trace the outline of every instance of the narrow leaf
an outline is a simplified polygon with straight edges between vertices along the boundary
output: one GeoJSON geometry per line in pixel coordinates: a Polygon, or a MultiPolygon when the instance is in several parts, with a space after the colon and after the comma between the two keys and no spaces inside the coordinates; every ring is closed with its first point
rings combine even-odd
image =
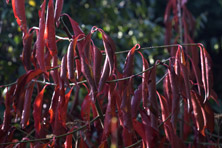
{"type": "Polygon", "coordinates": [[[25,0],[12,0],[12,4],[13,12],[17,22],[21,29],[26,35],[27,32],[27,26],[26,22],[25,9],[25,0]]]}
{"type": "Polygon", "coordinates": [[[23,40],[23,46],[22,57],[22,61],[24,66],[26,70],[26,71],[31,70],[31,54],[32,50],[31,52],[32,47],[31,47],[32,45],[33,33],[29,34],[31,33],[28,33],[24,35],[23,40]]]}
{"type": "Polygon", "coordinates": [[[39,134],[41,127],[42,108],[43,97],[45,89],[47,86],[46,84],[36,97],[33,105],[33,110],[34,126],[37,133],[38,134],[39,134]]]}
{"type": "Polygon", "coordinates": [[[63,6],[64,0],[56,0],[55,7],[54,18],[55,22],[57,22],[61,14],[63,6]]]}
{"type": "Polygon", "coordinates": [[[41,6],[41,14],[39,22],[39,32],[37,37],[36,46],[36,56],[39,66],[41,70],[46,71],[45,65],[44,62],[44,43],[45,45],[44,40],[45,24],[45,13],[46,1],[44,0],[41,6]]]}

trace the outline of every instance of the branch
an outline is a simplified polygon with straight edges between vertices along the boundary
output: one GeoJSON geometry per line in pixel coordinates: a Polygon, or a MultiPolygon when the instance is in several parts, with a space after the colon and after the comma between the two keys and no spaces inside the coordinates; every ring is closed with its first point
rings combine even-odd
{"type": "MultiPolygon", "coordinates": [[[[138,49],[135,50],[139,50],[150,49],[157,48],[162,48],[173,47],[177,47],[178,45],[185,46],[198,46],[199,43],[191,43],[189,44],[175,44],[167,45],[155,46],[145,47],[138,49]]],[[[113,82],[129,79],[132,77],[139,75],[143,73],[152,69],[152,67],[151,67],[147,69],[146,70],[131,76],[123,78],[110,81],[107,81],[108,83],[113,82]]],[[[42,84],[55,85],[54,83],[39,81],[40,80],[36,80],[34,81],[42,84]]],[[[12,85],[17,83],[17,81],[15,82],[13,82],[9,84],[1,85],[0,84],[0,88],[4,87],[8,87],[12,85]]],[[[123,51],[115,52],[116,56],[118,54],[127,53],[131,50],[127,50],[123,51]]],[[[78,84],[81,84],[87,82],[86,80],[78,82],[77,83],[78,84]]],[[[55,67],[51,69],[48,70],[50,71],[58,68],[61,66],[56,66],[58,67],[55,67]]],[[[71,83],[70,85],[75,87],[76,83],[71,83]]],[[[163,59],[162,63],[163,63],[169,60],[169,59],[168,59],[164,61],[163,59]]],[[[85,37],[78,40],[79,41],[80,41],[84,39],[85,37]]],[[[74,57],[74,59],[80,58],[78,57],[74,57]]],[[[37,28],[36,26],[35,28],[37,28]]],[[[104,53],[103,55],[105,55],[104,53]]]]}
{"type": "MultiPolygon", "coordinates": [[[[11,144],[24,143],[36,142],[41,141],[50,140],[54,138],[60,138],[74,133],[84,129],[89,126],[88,125],[88,124],[84,124],[86,125],[81,126],[77,129],[76,129],[71,132],[70,132],[56,136],[51,137],[47,138],[43,138],[30,140],[27,140],[14,142],[0,143],[0,145],[7,145],[11,144]]],[[[95,118],[91,120],[89,124],[93,124],[92,123],[98,119],[99,119],[99,116],[95,117],[95,118]]]]}

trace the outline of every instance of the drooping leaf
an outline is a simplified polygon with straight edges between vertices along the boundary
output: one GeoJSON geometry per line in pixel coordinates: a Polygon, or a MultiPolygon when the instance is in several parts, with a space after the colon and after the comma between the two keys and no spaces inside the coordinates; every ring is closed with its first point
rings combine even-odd
{"type": "Polygon", "coordinates": [[[126,58],[124,67],[123,72],[123,76],[128,76],[132,75],[133,69],[134,65],[133,67],[134,63],[134,56],[136,49],[139,49],[140,47],[139,43],[138,45],[137,43],[129,52],[126,58]]]}
{"type": "Polygon", "coordinates": [[[13,12],[17,22],[21,29],[26,35],[27,32],[27,26],[26,22],[25,9],[25,0],[12,0],[12,4],[13,12]]]}
{"type": "Polygon", "coordinates": [[[102,33],[103,43],[105,50],[106,56],[107,56],[110,69],[110,72],[109,74],[110,76],[113,71],[115,63],[115,54],[114,54],[116,49],[114,41],[111,39],[112,38],[108,36],[102,29],[98,29],[98,31],[102,33]]]}
{"type": "MultiPolygon", "coordinates": [[[[27,73],[23,75],[17,80],[17,84],[15,92],[13,98],[14,98],[14,102],[13,104],[17,114],[19,115],[17,116],[20,116],[23,108],[23,104],[25,93],[25,86],[33,79],[37,76],[43,73],[43,71],[39,69],[35,70],[31,70],[27,72],[27,73]]],[[[46,72],[45,74],[47,75],[46,72]]]]}
{"type": "Polygon", "coordinates": [[[74,51],[73,46],[74,48],[73,43],[75,41],[72,40],[69,45],[68,47],[67,56],[67,64],[68,74],[68,78],[72,80],[74,79],[74,51]]]}
{"type": "Polygon", "coordinates": [[[109,135],[110,133],[111,135],[111,129],[112,119],[115,118],[116,115],[115,110],[115,98],[113,96],[111,88],[110,87],[108,94],[108,102],[106,111],[105,116],[104,123],[103,138],[104,139],[108,137],[109,135]]]}
{"type": "Polygon", "coordinates": [[[157,147],[158,135],[159,134],[157,130],[152,127],[152,121],[150,117],[148,116],[147,115],[145,112],[140,112],[142,120],[142,125],[143,123],[145,134],[145,138],[146,136],[145,142],[148,148],[149,147],[157,147]]]}
{"type": "Polygon", "coordinates": [[[45,41],[48,48],[52,57],[55,55],[57,55],[57,49],[55,35],[55,28],[54,17],[54,13],[53,15],[54,11],[53,0],[49,0],[48,4],[46,17],[45,32],[45,41]]]}
{"type": "Polygon", "coordinates": [[[94,81],[95,81],[97,88],[98,86],[98,85],[101,75],[101,68],[102,58],[102,54],[100,50],[95,46],[93,42],[92,42],[93,58],[93,69],[94,81]]]}
{"type": "Polygon", "coordinates": [[[140,84],[138,88],[134,91],[134,95],[131,100],[131,107],[132,111],[131,109],[132,114],[132,118],[135,119],[137,117],[139,109],[139,106],[142,99],[142,93],[143,89],[142,88],[142,84],[140,84]]]}
{"type": "Polygon", "coordinates": [[[55,89],[52,96],[51,103],[49,108],[50,122],[51,123],[53,123],[55,118],[55,114],[58,103],[58,101],[60,93],[59,89],[59,85],[56,85],[55,89]]]}
{"type": "Polygon", "coordinates": [[[177,118],[179,111],[179,99],[180,99],[179,97],[178,82],[176,82],[176,79],[177,75],[176,75],[174,70],[173,67],[171,60],[169,64],[169,69],[168,69],[170,84],[172,92],[172,110],[171,110],[172,112],[171,121],[173,125],[174,129],[176,129],[176,124],[177,118]]]}
{"type": "Polygon", "coordinates": [[[39,134],[41,127],[41,123],[42,111],[42,107],[43,97],[45,89],[47,86],[46,84],[36,97],[33,105],[33,111],[34,125],[36,133],[39,134]]]}
{"type": "Polygon", "coordinates": [[[22,113],[21,122],[22,128],[25,128],[28,124],[29,126],[29,121],[31,106],[31,102],[33,90],[35,83],[31,83],[26,90],[25,95],[24,101],[24,105],[22,113]]]}
{"type": "Polygon", "coordinates": [[[13,94],[16,88],[16,84],[15,84],[11,86],[10,90],[7,90],[5,102],[5,106],[4,117],[3,122],[1,126],[1,130],[4,131],[6,131],[10,128],[12,115],[11,114],[11,105],[13,101],[13,94]]]}
{"type": "Polygon", "coordinates": [[[90,121],[90,109],[92,102],[88,94],[84,99],[82,104],[81,107],[81,116],[84,121],[90,121]]]}
{"type": "Polygon", "coordinates": [[[110,70],[108,59],[108,57],[106,57],[103,68],[101,76],[99,82],[98,88],[98,92],[102,91],[103,88],[105,83],[109,76],[110,70]]]}
{"type": "Polygon", "coordinates": [[[36,46],[36,58],[38,63],[41,70],[46,71],[44,60],[44,50],[45,44],[44,40],[45,24],[45,13],[46,1],[44,0],[41,6],[41,13],[39,23],[39,32],[37,37],[36,46]]]}
{"type": "MultiPolygon", "coordinates": [[[[147,71],[143,73],[142,76],[142,95],[143,103],[143,107],[148,107],[148,85],[149,75],[149,71],[147,71]]],[[[141,52],[138,53],[141,55],[143,63],[143,67],[142,71],[144,71],[149,68],[149,66],[148,62],[144,57],[141,52]]]]}
{"type": "Polygon", "coordinates": [[[150,72],[148,87],[148,94],[149,92],[148,99],[148,110],[152,113],[150,114],[151,118],[151,127],[155,129],[157,129],[157,123],[158,111],[158,107],[156,93],[156,66],[159,61],[156,61],[156,62],[151,71],[150,72]]]}
{"type": "Polygon", "coordinates": [[[31,70],[31,51],[32,47],[31,47],[32,45],[33,33],[29,34],[31,33],[28,33],[24,35],[23,40],[23,46],[22,57],[22,61],[24,66],[26,70],[26,71],[31,70]]]}
{"type": "Polygon", "coordinates": [[[61,67],[60,76],[65,85],[69,86],[69,83],[67,77],[67,55],[65,54],[62,59],[61,63],[61,67]]]}
{"type": "MultiPolygon", "coordinates": [[[[64,144],[65,148],[72,148],[72,134],[70,134],[66,136],[66,140],[64,144]]],[[[70,130],[70,132],[71,132],[71,131],[70,130]]]]}
{"type": "Polygon", "coordinates": [[[55,7],[54,18],[54,22],[57,22],[61,14],[63,6],[64,0],[56,0],[55,7]]]}
{"type": "Polygon", "coordinates": [[[132,122],[131,107],[131,93],[132,95],[131,88],[132,84],[130,83],[132,83],[132,79],[130,79],[128,85],[127,83],[127,87],[124,90],[122,94],[121,106],[120,107],[123,117],[123,127],[128,130],[129,133],[131,133],[133,128],[132,122]]]}
{"type": "Polygon", "coordinates": [[[191,91],[191,99],[193,110],[194,115],[195,119],[196,126],[198,131],[203,132],[205,131],[202,131],[204,127],[204,120],[202,112],[200,102],[199,104],[198,98],[195,92],[193,91],[191,91]]]}

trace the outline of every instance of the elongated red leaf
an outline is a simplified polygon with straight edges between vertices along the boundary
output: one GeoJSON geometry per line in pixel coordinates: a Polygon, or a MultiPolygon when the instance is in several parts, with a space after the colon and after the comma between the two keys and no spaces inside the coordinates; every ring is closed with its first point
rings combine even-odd
{"type": "Polygon", "coordinates": [[[73,43],[75,41],[71,41],[68,48],[67,55],[67,62],[68,74],[68,78],[72,80],[74,79],[74,51],[73,46],[74,48],[73,43]]]}
{"type": "Polygon", "coordinates": [[[151,118],[149,118],[145,112],[140,112],[142,120],[143,126],[144,126],[145,136],[146,137],[145,142],[148,148],[149,147],[157,147],[158,135],[158,131],[152,127],[152,123],[151,118]]]}
{"type": "Polygon", "coordinates": [[[179,107],[179,94],[178,85],[179,85],[177,81],[176,83],[176,78],[177,76],[174,71],[173,68],[172,62],[170,61],[169,65],[169,69],[168,69],[170,84],[172,92],[172,110],[171,110],[172,112],[171,121],[174,128],[175,129],[176,129],[177,115],[178,117],[179,107]]]}
{"type": "Polygon", "coordinates": [[[191,98],[193,110],[194,115],[195,119],[195,123],[196,123],[197,130],[201,132],[203,130],[204,126],[204,121],[202,112],[200,102],[199,104],[198,98],[195,92],[193,91],[191,91],[191,98]]]}
{"type": "Polygon", "coordinates": [[[139,107],[142,97],[142,90],[143,92],[142,88],[142,84],[140,84],[138,88],[134,91],[134,95],[131,100],[131,105],[132,111],[131,109],[132,114],[132,118],[135,119],[137,117],[139,109],[139,107]]]}
{"type": "Polygon", "coordinates": [[[109,89],[108,96],[108,102],[105,116],[104,123],[103,138],[101,139],[105,140],[105,137],[106,139],[109,135],[110,133],[111,135],[111,129],[112,119],[115,118],[116,115],[115,110],[115,98],[113,96],[111,91],[113,90],[109,89]]]}
{"type": "Polygon", "coordinates": [[[31,107],[31,102],[33,90],[35,83],[31,83],[33,84],[30,84],[26,90],[24,101],[24,105],[22,113],[21,122],[22,128],[25,128],[28,124],[29,126],[29,119],[31,107]]]}
{"type": "Polygon", "coordinates": [[[15,84],[11,86],[10,90],[7,90],[5,102],[5,106],[4,117],[3,122],[1,126],[1,130],[6,131],[9,129],[11,122],[12,115],[11,114],[11,105],[13,101],[13,94],[16,88],[16,84],[15,84]]]}
{"type": "Polygon", "coordinates": [[[109,74],[110,76],[114,68],[115,62],[115,56],[114,54],[116,49],[114,41],[111,39],[112,38],[108,36],[102,29],[98,29],[98,31],[100,31],[102,33],[103,43],[105,50],[106,55],[108,58],[109,65],[110,69],[110,74],[109,74]]]}
{"type": "Polygon", "coordinates": [[[22,60],[23,64],[25,67],[26,71],[31,70],[31,55],[32,43],[33,33],[29,34],[31,33],[28,33],[24,35],[23,40],[23,45],[22,60]]]}
{"type": "Polygon", "coordinates": [[[49,108],[50,122],[51,123],[53,123],[54,122],[56,109],[58,105],[58,101],[60,93],[59,89],[59,85],[56,85],[55,89],[52,96],[51,103],[49,108]]]}
{"type": "Polygon", "coordinates": [[[88,52],[90,52],[91,44],[91,33],[89,33],[86,37],[85,41],[84,42],[83,51],[85,52],[83,52],[79,50],[81,62],[81,70],[88,82],[92,91],[95,92],[96,92],[97,89],[96,86],[93,76],[93,71],[91,66],[89,62],[90,62],[89,56],[87,56],[88,52]]]}
{"type": "Polygon", "coordinates": [[[61,14],[63,6],[64,0],[56,0],[55,7],[54,18],[55,22],[57,22],[61,14]]]}
{"type": "MultiPolygon", "coordinates": [[[[148,107],[148,85],[149,75],[149,71],[147,71],[143,73],[142,76],[142,95],[143,103],[143,107],[148,107]]],[[[142,71],[144,71],[149,68],[149,66],[148,62],[144,57],[141,52],[138,53],[141,55],[143,63],[143,67],[142,71]]]]}
{"type": "Polygon", "coordinates": [[[35,130],[37,134],[38,135],[40,131],[41,127],[42,108],[43,97],[45,89],[47,86],[46,84],[36,97],[33,105],[33,112],[34,124],[35,130]]]}
{"type": "Polygon", "coordinates": [[[155,129],[158,129],[157,126],[158,109],[158,107],[156,93],[156,64],[160,61],[156,61],[156,63],[155,64],[150,72],[148,87],[148,93],[149,91],[148,99],[149,103],[148,101],[148,110],[152,113],[150,114],[151,116],[151,127],[155,129]]]}
{"type": "MultiPolygon", "coordinates": [[[[66,140],[64,144],[65,148],[72,148],[72,134],[66,136],[66,140]]],[[[71,132],[72,132],[72,130],[68,131],[71,132]]]]}
{"type": "Polygon", "coordinates": [[[18,114],[19,117],[23,108],[23,102],[25,90],[25,86],[33,79],[37,76],[43,73],[43,71],[39,69],[36,70],[31,70],[27,72],[27,73],[23,75],[17,80],[17,84],[15,92],[13,98],[14,96],[14,104],[13,104],[15,109],[18,114]]]}
{"type": "Polygon", "coordinates": [[[170,133],[169,131],[165,126],[170,126],[168,127],[172,128],[172,126],[169,119],[168,119],[170,115],[170,111],[169,108],[170,110],[168,103],[166,99],[163,95],[159,94],[158,90],[157,93],[157,94],[159,98],[160,102],[161,109],[162,115],[162,122],[164,122],[164,130],[166,135],[166,137],[169,141],[170,139],[170,133]]]}
{"type": "Polygon", "coordinates": [[[25,0],[12,0],[12,4],[13,12],[17,22],[21,29],[26,35],[27,32],[27,26],[26,22],[25,9],[25,0]]]}
{"type": "Polygon", "coordinates": [[[67,55],[65,54],[62,59],[61,63],[61,67],[60,76],[63,82],[68,86],[69,84],[67,77],[67,55]]]}
{"type": "Polygon", "coordinates": [[[49,0],[47,10],[46,20],[45,29],[45,41],[48,48],[52,57],[57,54],[57,49],[55,35],[55,28],[54,17],[54,13],[53,15],[54,11],[53,0],[49,0]]]}
{"type": "Polygon", "coordinates": [[[108,59],[108,57],[106,57],[103,68],[101,76],[98,87],[98,92],[102,91],[104,85],[109,76],[110,70],[108,59]]]}
{"type": "Polygon", "coordinates": [[[131,100],[130,100],[132,92],[131,93],[131,88],[132,84],[130,83],[132,83],[132,79],[130,79],[128,83],[126,88],[125,89],[122,94],[121,106],[120,107],[123,117],[123,127],[128,130],[129,133],[131,133],[133,128],[132,122],[131,107],[131,100]]]}
{"type": "Polygon", "coordinates": [[[101,75],[101,69],[102,57],[103,59],[101,51],[95,46],[93,42],[92,41],[93,45],[92,43],[93,55],[93,70],[94,80],[96,84],[97,88],[98,86],[98,85],[101,75]]]}
{"type": "Polygon", "coordinates": [[[92,102],[92,101],[89,96],[88,94],[84,99],[82,104],[81,107],[81,116],[84,121],[90,121],[90,109],[92,102]]]}
{"type": "Polygon", "coordinates": [[[128,76],[132,75],[133,69],[134,65],[133,67],[134,63],[134,56],[136,49],[139,49],[140,47],[139,43],[138,45],[137,43],[129,52],[126,58],[123,72],[123,76],[128,76]]]}
{"type": "Polygon", "coordinates": [[[37,37],[36,46],[36,56],[40,69],[44,71],[46,70],[44,62],[44,44],[45,46],[44,40],[45,24],[45,13],[46,1],[44,0],[41,6],[41,14],[39,22],[39,32],[37,37]]]}

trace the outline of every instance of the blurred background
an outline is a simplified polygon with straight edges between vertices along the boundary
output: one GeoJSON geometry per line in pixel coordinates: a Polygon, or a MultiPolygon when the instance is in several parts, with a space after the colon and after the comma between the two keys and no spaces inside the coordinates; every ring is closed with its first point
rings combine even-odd
{"type": "MultiPolygon", "coordinates": [[[[69,14],[80,26],[87,35],[93,25],[103,29],[115,41],[118,51],[131,49],[138,42],[142,47],[164,45],[164,39],[165,27],[163,21],[164,13],[168,0],[102,0],[65,0],[63,12],[69,14]]],[[[214,89],[217,93],[221,105],[222,91],[222,66],[221,62],[222,54],[222,0],[196,0],[194,1],[188,0],[186,6],[193,15],[196,20],[196,25],[194,41],[203,43],[213,60],[214,65],[213,69],[214,73],[214,89]]],[[[11,4],[10,2],[8,6],[4,0],[0,0],[0,85],[11,83],[15,81],[21,75],[25,72],[19,56],[22,52],[22,34],[17,24],[12,11],[11,4]]],[[[29,27],[38,26],[38,11],[42,1],[32,0],[26,0],[26,11],[27,23],[29,27]]],[[[145,56],[149,59],[151,64],[157,59],[165,59],[168,55],[166,49],[153,49],[144,51],[145,56]]],[[[59,55],[63,55],[67,52],[68,42],[58,42],[58,47],[59,55]]],[[[93,36],[98,47],[102,47],[101,35],[99,33],[93,36]]],[[[118,55],[118,63],[120,68],[123,67],[126,54],[118,55]]],[[[134,72],[139,72],[142,68],[141,60],[138,56],[139,60],[135,60],[136,63],[134,72]]],[[[0,105],[3,106],[5,88],[0,88],[0,105]]],[[[220,105],[214,104],[213,109],[218,113],[222,113],[222,108],[220,105]]],[[[64,31],[57,29],[57,35],[66,36],[64,31]]],[[[0,118],[3,117],[4,108],[0,106],[0,118]]],[[[62,56],[60,56],[60,61],[62,56]]]]}

